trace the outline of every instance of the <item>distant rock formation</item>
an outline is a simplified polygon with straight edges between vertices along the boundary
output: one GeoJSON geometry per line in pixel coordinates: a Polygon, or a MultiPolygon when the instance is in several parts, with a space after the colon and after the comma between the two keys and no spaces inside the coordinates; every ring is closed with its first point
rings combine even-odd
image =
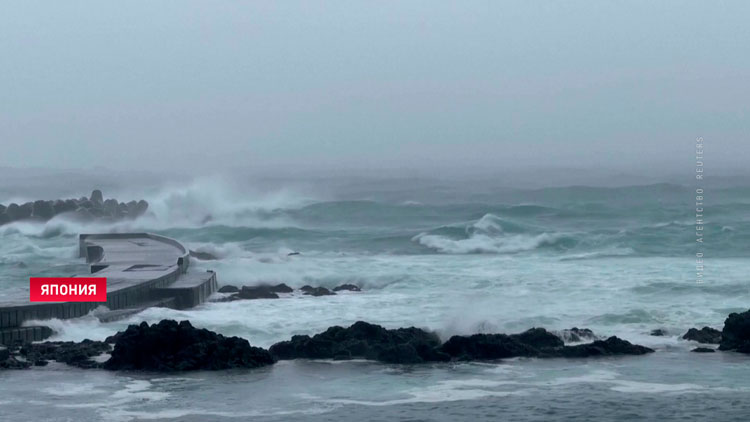
{"type": "MultiPolygon", "coordinates": [[[[286,294],[294,292],[294,289],[283,283],[275,285],[264,284],[255,286],[243,286],[239,289],[237,286],[229,285],[222,286],[218,291],[220,293],[232,293],[230,296],[222,297],[216,300],[220,302],[232,302],[238,300],[267,299],[277,299],[281,297],[277,293],[282,293],[286,294]]],[[[335,291],[350,291],[357,292],[362,291],[358,286],[351,284],[345,284],[337,287],[332,291],[324,287],[314,287],[306,285],[299,289],[303,295],[316,296],[323,296],[336,295],[335,291]]]]}
{"type": "Polygon", "coordinates": [[[47,221],[58,215],[65,214],[77,220],[86,222],[94,220],[114,221],[125,219],[134,219],[144,214],[150,206],[146,200],[132,201],[126,203],[111,199],[104,200],[102,192],[97,189],[92,192],[89,198],[48,200],[39,200],[22,204],[11,203],[7,207],[0,204],[0,225],[22,220],[37,221],[47,221]]]}

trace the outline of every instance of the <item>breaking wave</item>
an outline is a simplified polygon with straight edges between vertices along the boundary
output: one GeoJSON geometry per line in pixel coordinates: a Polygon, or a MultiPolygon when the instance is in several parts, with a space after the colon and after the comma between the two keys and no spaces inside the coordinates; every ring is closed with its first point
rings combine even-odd
{"type": "Polygon", "coordinates": [[[456,254],[479,254],[483,253],[496,254],[512,254],[547,247],[566,249],[573,247],[578,242],[569,234],[544,232],[536,233],[527,233],[533,229],[528,226],[508,221],[492,214],[486,214],[478,220],[465,226],[462,237],[455,236],[455,226],[452,234],[450,228],[442,228],[434,232],[424,232],[414,236],[412,240],[439,253],[456,254]]]}

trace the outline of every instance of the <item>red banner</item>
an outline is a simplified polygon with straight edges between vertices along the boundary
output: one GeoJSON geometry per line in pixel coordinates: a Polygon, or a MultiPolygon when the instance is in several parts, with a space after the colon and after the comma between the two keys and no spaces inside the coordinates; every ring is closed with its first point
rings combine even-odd
{"type": "Polygon", "coordinates": [[[30,277],[30,302],[107,302],[106,278],[100,277],[30,277]]]}

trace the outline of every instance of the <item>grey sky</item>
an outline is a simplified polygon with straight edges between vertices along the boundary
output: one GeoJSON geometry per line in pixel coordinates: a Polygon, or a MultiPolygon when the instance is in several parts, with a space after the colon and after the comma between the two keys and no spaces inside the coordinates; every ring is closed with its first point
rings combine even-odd
{"type": "Polygon", "coordinates": [[[129,2],[26,1],[2,2],[0,29],[0,166],[82,168],[95,164],[118,169],[158,167],[172,170],[195,166],[200,170],[240,167],[282,172],[289,169],[374,168],[510,168],[536,166],[593,167],[679,171],[693,162],[695,136],[706,137],[706,160],[715,167],[742,168],[750,157],[750,83],[750,2],[731,2],[528,2],[415,2],[226,2],[183,1],[129,2]]]}

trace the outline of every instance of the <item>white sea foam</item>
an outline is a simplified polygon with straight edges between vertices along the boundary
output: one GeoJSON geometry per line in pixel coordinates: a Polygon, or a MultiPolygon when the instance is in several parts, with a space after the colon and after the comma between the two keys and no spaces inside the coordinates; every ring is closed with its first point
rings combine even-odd
{"type": "Polygon", "coordinates": [[[423,233],[414,237],[413,240],[427,247],[442,253],[453,254],[479,254],[484,253],[507,254],[533,250],[543,246],[555,244],[564,236],[560,234],[544,233],[535,235],[521,234],[498,236],[492,236],[484,234],[474,234],[465,239],[452,239],[446,236],[423,233]]]}

